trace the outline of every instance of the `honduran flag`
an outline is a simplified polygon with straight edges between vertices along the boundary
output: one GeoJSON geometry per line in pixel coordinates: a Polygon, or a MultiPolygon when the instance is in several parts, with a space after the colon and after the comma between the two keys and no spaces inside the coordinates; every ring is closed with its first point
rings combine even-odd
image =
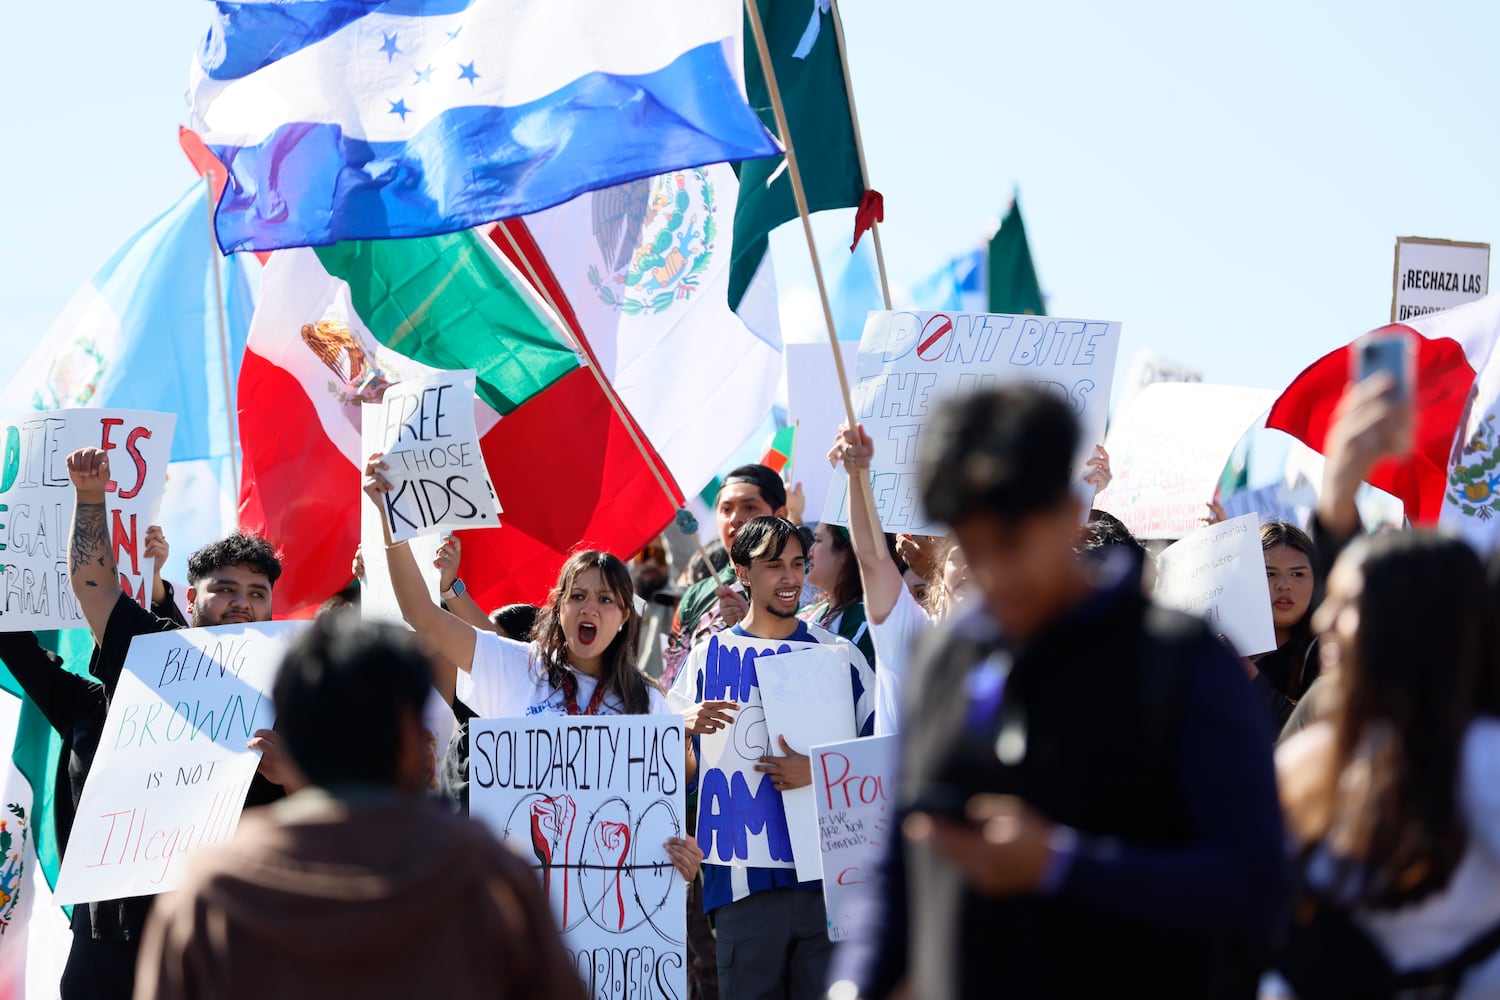
{"type": "Polygon", "coordinates": [[[607,390],[562,330],[556,318],[489,241],[471,230],[423,239],[355,242],[274,252],[265,270],[239,383],[240,432],[244,457],[240,523],[269,537],[283,552],[287,569],[274,594],[278,613],[285,615],[312,608],[347,584],[359,535],[362,408],[391,384],[435,370],[477,369],[476,421],[488,470],[504,509],[500,529],[465,532],[463,578],[482,607],[542,602],[569,550],[580,544],[629,555],[670,522],[681,496],[665,494],[651,464],[673,492],[677,488],[642,434],[645,455],[627,430],[628,410],[613,406],[607,390]]]}
{"type": "MultiPolygon", "coordinates": [[[[1500,487],[1500,477],[1468,483],[1450,479],[1450,468],[1465,465],[1460,448],[1474,433],[1465,433],[1477,373],[1489,364],[1500,333],[1500,294],[1382,329],[1404,331],[1415,337],[1415,431],[1412,453],[1404,458],[1378,463],[1367,482],[1400,498],[1411,523],[1432,526],[1461,511],[1462,506],[1483,506],[1489,515],[1481,519],[1477,507],[1471,516],[1489,522],[1496,514],[1490,493],[1500,487]]],[[[1266,426],[1285,431],[1322,453],[1334,411],[1350,379],[1353,344],[1326,354],[1299,374],[1270,410],[1266,426]]],[[[1500,465],[1493,446],[1476,464],[1500,465]]],[[[1494,409],[1493,395],[1485,404],[1494,409]]]]}
{"type": "Polygon", "coordinates": [[[732,67],[741,11],[735,0],[260,0],[217,3],[216,18],[193,64],[190,95],[194,125],[229,171],[229,185],[218,207],[217,234],[224,251],[324,245],[340,240],[422,236],[449,232],[553,206],[586,191],[682,168],[775,155],[779,148],[746,102],[732,67]]]}

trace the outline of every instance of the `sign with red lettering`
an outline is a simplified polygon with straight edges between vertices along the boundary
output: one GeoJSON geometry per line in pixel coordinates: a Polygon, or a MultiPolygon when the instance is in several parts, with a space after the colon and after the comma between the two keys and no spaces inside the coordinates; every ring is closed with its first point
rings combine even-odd
{"type": "Polygon", "coordinates": [[[812,769],[829,936],[834,942],[848,939],[858,886],[867,881],[890,843],[900,833],[895,827],[898,736],[880,736],[820,745],[812,749],[812,769]]]}
{"type": "Polygon", "coordinates": [[[75,497],[66,465],[67,454],[87,446],[108,451],[113,479],[106,488],[109,520],[122,589],[147,606],[155,561],[143,556],[147,527],[155,522],[163,494],[176,417],[172,414],[114,409],[68,409],[28,413],[0,423],[4,459],[0,467],[0,632],[88,627],[69,583],[67,555],[75,497]]]}
{"type": "MultiPolygon", "coordinates": [[[[1103,441],[1120,332],[1120,323],[1031,316],[945,312],[870,312],[861,340],[852,400],[857,416],[873,439],[876,452],[871,471],[873,490],[880,522],[887,532],[942,534],[944,529],[927,519],[917,495],[917,459],[921,434],[932,411],[947,398],[1008,383],[1024,383],[1053,391],[1068,402],[1079,419],[1083,431],[1076,460],[1080,478],[1095,445],[1103,441]]],[[[847,525],[847,476],[833,476],[823,519],[847,525]]]]}
{"type": "Polygon", "coordinates": [[[682,717],[668,716],[536,716],[523,719],[473,720],[470,725],[470,813],[532,867],[548,896],[565,944],[590,997],[686,998],[686,883],[665,849],[668,838],[685,836],[686,747],[682,717]]]}
{"type": "Polygon", "coordinates": [[[1410,237],[1400,237],[1396,239],[1391,316],[1391,322],[1406,323],[1413,319],[1482,298],[1487,294],[1490,248],[1489,244],[1410,237]]]}
{"type": "Polygon", "coordinates": [[[393,541],[462,528],[498,527],[500,508],[481,454],[474,412],[476,372],[472,370],[433,373],[405,380],[387,389],[380,404],[365,417],[375,420],[392,490],[381,496],[393,541]]]}
{"type": "Polygon", "coordinates": [[[53,899],[63,905],[154,894],[175,889],[184,877],[187,855],[228,842],[237,826],[260,756],[245,747],[255,732],[275,724],[270,690],[287,646],[307,622],[281,621],[178,630],[134,636],[105,721],[98,749],[80,800],[53,899]]]}

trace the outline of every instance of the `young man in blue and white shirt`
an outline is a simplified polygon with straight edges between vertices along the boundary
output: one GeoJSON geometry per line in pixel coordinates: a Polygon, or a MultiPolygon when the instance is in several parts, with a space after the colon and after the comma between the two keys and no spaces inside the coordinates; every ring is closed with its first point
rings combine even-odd
{"type": "MultiPolygon", "coordinates": [[[[831,952],[821,881],[798,882],[795,869],[719,865],[710,858],[704,868],[704,908],[713,918],[717,933],[720,995],[737,998],[786,997],[798,1000],[822,996],[831,952]]],[[[874,719],[874,673],[855,645],[821,627],[797,619],[811,541],[806,530],[780,517],[759,517],[738,530],[731,549],[731,562],[748,596],[749,610],[745,618],[726,634],[792,643],[819,643],[838,647],[848,664],[856,730],[862,737],[872,734],[874,719]]],[[[731,726],[738,703],[705,696],[705,673],[710,643],[696,645],[678,676],[668,699],[674,711],[682,712],[697,749],[699,737],[731,726]]],[[[784,837],[786,818],[780,799],[783,792],[811,785],[811,758],[782,743],[781,754],[763,757],[756,769],[765,775],[757,794],[765,795],[767,782],[775,793],[775,815],[767,819],[768,834],[777,822],[784,837]]]]}

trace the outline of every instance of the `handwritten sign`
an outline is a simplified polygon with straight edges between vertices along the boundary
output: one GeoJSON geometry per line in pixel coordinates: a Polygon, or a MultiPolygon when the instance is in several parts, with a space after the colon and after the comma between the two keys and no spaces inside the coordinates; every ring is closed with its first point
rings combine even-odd
{"type": "MultiPolygon", "coordinates": [[[[826,339],[819,343],[787,343],[784,347],[787,385],[788,417],[797,427],[791,458],[791,479],[802,484],[807,504],[803,518],[809,522],[821,521],[832,480],[844,474],[829,465],[826,456],[839,428],[846,420],[831,348],[826,339]]],[[[842,340],[839,344],[847,372],[853,375],[857,370],[858,342],[842,340]]]]}
{"type": "Polygon", "coordinates": [[[131,642],[123,671],[108,712],[96,757],[83,791],[55,894],[57,903],[70,904],[160,893],[177,888],[184,874],[186,856],[228,842],[235,830],[260,756],[245,747],[254,732],[275,723],[270,690],[287,647],[304,622],[283,621],[180,630],[136,636],[131,642]]]}
{"type": "Polygon", "coordinates": [[[1482,298],[1487,294],[1490,246],[1483,243],[1470,243],[1412,237],[1400,237],[1396,239],[1391,316],[1392,322],[1403,322],[1482,298]]]}
{"type": "Polygon", "coordinates": [[[1229,518],[1256,513],[1262,524],[1274,521],[1288,522],[1306,530],[1319,499],[1316,489],[1304,479],[1294,486],[1284,481],[1251,490],[1242,490],[1219,500],[1229,518]]]}
{"type": "Polygon", "coordinates": [[[439,372],[408,379],[388,389],[374,414],[393,489],[382,497],[394,542],[457,528],[498,526],[500,509],[481,454],[473,410],[476,374],[473,370],[439,372]]]}
{"type": "Polygon", "coordinates": [[[1146,386],[1163,382],[1203,382],[1203,374],[1199,371],[1177,363],[1148,350],[1140,350],[1134,355],[1115,404],[1117,412],[1124,412],[1146,386]]]}
{"type": "MultiPolygon", "coordinates": [[[[782,754],[781,737],[798,753],[807,753],[815,742],[857,738],[849,667],[839,648],[827,644],[757,659],[756,666],[772,754],[782,754]]],[[[798,877],[801,882],[823,878],[819,846],[817,810],[812,786],[781,792],[798,877]]]]}
{"type": "Polygon", "coordinates": [[[899,743],[896,736],[881,736],[815,746],[812,752],[812,769],[829,936],[834,942],[849,939],[858,885],[867,881],[872,870],[879,864],[893,831],[899,743]]]}
{"type": "Polygon", "coordinates": [[[1253,513],[1198,529],[1162,552],[1157,560],[1156,598],[1160,603],[1206,619],[1212,631],[1225,636],[1242,656],[1250,656],[1276,649],[1276,642],[1257,513],[1253,513]]]}
{"type": "Polygon", "coordinates": [[[536,869],[563,932],[564,942],[592,997],[686,998],[686,884],[663,847],[669,837],[684,835],[685,736],[678,716],[540,717],[473,721],[470,728],[470,812],[536,869]]]}
{"type": "MultiPolygon", "coordinates": [[[[1095,444],[1103,440],[1120,330],[1119,323],[1014,315],[934,312],[871,312],[859,346],[858,377],[851,401],[877,449],[871,478],[880,522],[888,532],[942,534],[943,528],[927,519],[917,496],[917,462],[921,433],[932,411],[947,398],[1008,383],[1022,383],[1052,390],[1070,403],[1083,428],[1076,461],[1080,477],[1095,444]]],[[[848,524],[846,477],[833,477],[823,519],[848,524]]]]}
{"type": "Polygon", "coordinates": [[[75,495],[66,466],[68,453],[93,446],[108,451],[113,479],[107,486],[108,521],[122,588],[145,605],[155,562],[143,556],[147,527],[154,522],[162,499],[175,422],[174,415],[144,411],[101,409],[69,409],[28,413],[3,423],[3,462],[0,466],[0,631],[87,627],[68,578],[68,550],[75,495]]]}
{"type": "Polygon", "coordinates": [[[1145,539],[1178,539],[1200,526],[1234,446],[1276,397],[1270,390],[1196,383],[1158,383],[1146,387],[1111,427],[1106,446],[1112,460],[1114,482],[1094,499],[1094,506],[1120,518],[1135,536],[1145,539]]]}

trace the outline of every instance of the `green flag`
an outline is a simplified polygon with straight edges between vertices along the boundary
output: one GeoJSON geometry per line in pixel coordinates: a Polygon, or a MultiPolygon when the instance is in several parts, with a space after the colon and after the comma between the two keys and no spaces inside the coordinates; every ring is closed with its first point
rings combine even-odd
{"type": "Polygon", "coordinates": [[[1045,315],[1046,309],[1037,279],[1018,203],[1014,199],[998,231],[988,245],[988,308],[993,313],[1045,315]]]}
{"type": "MultiPolygon", "coordinates": [[[[810,212],[859,206],[864,190],[840,50],[830,8],[803,0],[760,0],[759,7],[776,80],[779,86],[810,212]]],[[[730,308],[736,309],[767,252],[769,231],[799,216],[783,155],[736,164],[740,187],[734,222],[729,295],[730,308]]],[[[748,99],[768,128],[778,133],[769,91],[747,15],[745,30],[745,74],[748,99]]]]}

